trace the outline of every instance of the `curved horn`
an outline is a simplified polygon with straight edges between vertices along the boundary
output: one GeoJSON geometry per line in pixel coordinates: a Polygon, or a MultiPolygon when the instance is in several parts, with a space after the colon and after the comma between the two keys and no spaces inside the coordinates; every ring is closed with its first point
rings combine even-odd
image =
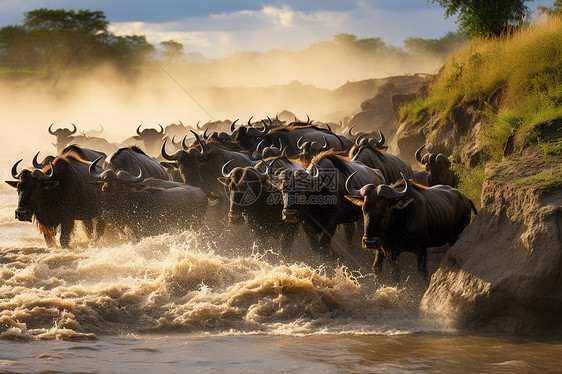
{"type": "Polygon", "coordinates": [[[187,136],[186,134],[182,140],[181,144],[183,149],[186,150],[188,149],[188,145],[186,144],[187,136]]]}
{"type": "Polygon", "coordinates": [[[283,151],[285,147],[284,143],[283,143],[281,138],[279,138],[279,150],[282,152],[283,151]]]}
{"type": "Polygon", "coordinates": [[[419,147],[415,153],[415,157],[418,162],[421,163],[422,163],[422,159],[421,152],[425,146],[425,144],[420,147],[419,147]]]}
{"type": "Polygon", "coordinates": [[[315,164],[316,163],[311,163],[312,166],[315,172],[312,176],[315,180],[316,179],[318,178],[320,173],[320,169],[319,165],[315,164]]]}
{"type": "Polygon", "coordinates": [[[138,126],[136,130],[137,135],[141,136],[139,135],[141,135],[140,129],[142,125],[142,124],[138,126]]]}
{"type": "Polygon", "coordinates": [[[71,131],[70,135],[72,135],[76,133],[77,132],[77,128],[72,122],[71,124],[73,127],[73,131],[71,131]]]}
{"type": "Polygon", "coordinates": [[[330,125],[327,123],[326,124],[328,131],[333,132],[330,125]]]}
{"type": "Polygon", "coordinates": [[[43,171],[38,169],[33,171],[31,175],[35,179],[43,181],[47,181],[51,180],[54,174],[54,168],[51,162],[49,162],[50,169],[50,173],[46,175],[43,171]]]}
{"type": "Polygon", "coordinates": [[[12,177],[15,179],[19,179],[18,176],[17,168],[19,164],[20,163],[24,160],[22,159],[20,159],[14,164],[11,170],[12,177]]]}
{"type": "Polygon", "coordinates": [[[171,140],[172,144],[177,148],[180,148],[182,144],[180,143],[182,142],[176,142],[175,139],[175,135],[173,135],[171,140]]]}
{"type": "Polygon", "coordinates": [[[200,122],[199,120],[196,125],[196,127],[198,130],[202,130],[203,129],[202,125],[201,127],[199,126],[200,122]]]}
{"type": "Polygon", "coordinates": [[[352,134],[352,129],[356,126],[354,125],[352,126],[348,129],[348,135],[352,138],[353,138],[356,136],[352,134]]]}
{"type": "Polygon", "coordinates": [[[307,124],[310,124],[311,122],[311,120],[308,114],[307,115],[307,124]]]}
{"type": "Polygon", "coordinates": [[[231,125],[230,128],[231,133],[235,131],[235,125],[238,120],[237,118],[231,125]]]}
{"type": "Polygon", "coordinates": [[[274,124],[273,123],[273,122],[269,116],[266,116],[269,121],[270,125],[274,124]]]}
{"type": "Polygon", "coordinates": [[[57,133],[52,131],[52,126],[55,124],[53,123],[49,126],[48,130],[49,134],[53,135],[57,135],[55,134],[57,133]]]}
{"type": "Polygon", "coordinates": [[[248,121],[248,126],[252,126],[251,121],[252,120],[254,116],[251,116],[249,120],[248,121]]]}
{"type": "Polygon", "coordinates": [[[199,143],[200,147],[200,152],[202,155],[205,151],[204,143],[203,142],[199,136],[198,134],[191,130],[190,130],[194,135],[196,139],[199,143]]]}
{"type": "Polygon", "coordinates": [[[324,140],[324,146],[323,144],[322,149],[327,149],[328,147],[328,143],[327,139],[325,135],[322,135],[322,136],[324,140]]]}
{"type": "Polygon", "coordinates": [[[359,136],[356,139],[355,143],[358,147],[360,144],[361,140],[367,136],[369,134],[363,134],[359,136]]]}
{"type": "Polygon", "coordinates": [[[232,170],[227,174],[226,172],[226,168],[230,163],[234,161],[234,159],[230,159],[232,160],[227,161],[223,166],[221,170],[221,174],[225,177],[230,177],[232,170]]]}
{"type": "Polygon", "coordinates": [[[345,145],[343,142],[343,139],[342,141],[341,136],[335,134],[335,135],[337,138],[340,144],[340,146],[342,151],[346,150],[345,145]]]}
{"type": "Polygon", "coordinates": [[[256,151],[261,155],[263,150],[260,150],[260,147],[263,146],[263,145],[266,140],[267,139],[263,139],[257,144],[256,149],[256,151]]]}
{"type": "Polygon", "coordinates": [[[209,127],[207,127],[204,132],[203,135],[203,139],[206,140],[208,139],[209,135],[207,134],[208,128],[209,127]]]}
{"type": "Polygon", "coordinates": [[[387,185],[381,185],[377,187],[377,195],[390,199],[397,199],[395,200],[401,199],[409,195],[412,187],[412,182],[406,178],[404,174],[401,172],[402,178],[405,184],[404,190],[400,192],[395,190],[387,185]]]}
{"type": "Polygon", "coordinates": [[[38,155],[39,155],[40,151],[38,151],[33,158],[32,163],[33,167],[39,169],[37,168],[41,168],[41,166],[37,159],[38,155]]]}
{"type": "Polygon", "coordinates": [[[264,126],[262,130],[261,131],[260,137],[261,136],[262,136],[268,133],[269,132],[269,128],[266,122],[264,121],[262,121],[264,126]]]}
{"type": "Polygon", "coordinates": [[[169,161],[175,161],[175,158],[172,156],[166,153],[166,149],[165,151],[166,146],[167,138],[166,138],[163,143],[161,149],[161,153],[164,159],[168,160],[169,161]]]}
{"type": "Polygon", "coordinates": [[[159,134],[163,134],[164,133],[164,129],[162,125],[160,124],[157,125],[161,128],[160,129],[159,134]]]}
{"type": "Polygon", "coordinates": [[[97,179],[100,177],[101,173],[96,173],[95,168],[96,168],[96,164],[104,157],[102,156],[100,156],[91,163],[89,167],[89,173],[93,178],[97,179]]]}
{"type": "Polygon", "coordinates": [[[359,190],[352,188],[350,184],[351,180],[358,171],[354,171],[353,173],[349,175],[350,176],[346,179],[345,186],[347,191],[350,195],[361,196],[361,194],[360,190],[359,190]]]}
{"type": "Polygon", "coordinates": [[[298,149],[301,150],[303,149],[303,145],[299,144],[302,141],[303,137],[302,135],[297,141],[297,143],[296,144],[298,149]]]}
{"type": "Polygon", "coordinates": [[[380,140],[377,141],[377,146],[382,148],[385,142],[385,138],[383,133],[381,132],[383,131],[378,130],[380,136],[380,140]]]}

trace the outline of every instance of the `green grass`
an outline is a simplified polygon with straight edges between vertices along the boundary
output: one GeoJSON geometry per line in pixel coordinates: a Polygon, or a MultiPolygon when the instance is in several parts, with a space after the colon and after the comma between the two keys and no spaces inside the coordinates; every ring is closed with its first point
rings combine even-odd
{"type": "Polygon", "coordinates": [[[515,185],[517,187],[521,187],[529,185],[534,185],[538,184],[542,186],[549,187],[562,186],[562,173],[554,174],[543,172],[538,174],[525,178],[516,182],[515,185]]]}
{"type": "MultiPolygon", "coordinates": [[[[479,202],[485,174],[485,163],[501,161],[506,143],[512,133],[516,147],[531,146],[536,147],[547,157],[559,157],[562,153],[562,139],[545,141],[538,138],[534,128],[537,123],[555,118],[562,118],[562,16],[550,18],[544,22],[526,27],[508,36],[485,40],[474,40],[469,45],[450,56],[439,73],[428,86],[427,94],[401,107],[399,113],[408,126],[421,126],[430,118],[437,118],[439,124],[444,124],[453,108],[458,105],[472,104],[479,109],[485,123],[480,139],[486,154],[480,165],[474,168],[458,165],[454,167],[460,180],[459,189],[475,202],[479,202]]],[[[554,183],[548,176],[539,174],[536,179],[529,179],[528,182],[554,183]]],[[[464,141],[459,141],[457,148],[452,150],[453,155],[460,154],[464,141]]]]}

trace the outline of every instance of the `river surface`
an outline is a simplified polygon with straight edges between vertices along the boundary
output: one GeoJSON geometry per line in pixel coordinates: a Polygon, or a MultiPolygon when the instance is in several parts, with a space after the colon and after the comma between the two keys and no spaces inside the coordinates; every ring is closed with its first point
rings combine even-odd
{"type": "MultiPolygon", "coordinates": [[[[15,191],[6,185],[0,188],[0,373],[50,373],[203,372],[207,373],[256,372],[352,373],[367,372],[409,373],[414,372],[448,373],[453,372],[558,373],[562,371],[562,336],[524,337],[460,333],[436,320],[428,320],[419,315],[417,306],[423,293],[423,284],[404,259],[403,276],[408,276],[399,288],[375,280],[369,272],[370,257],[360,249],[353,253],[341,253],[338,260],[324,259],[306,247],[302,233],[297,236],[291,256],[281,257],[275,250],[275,244],[260,249],[245,228],[229,227],[216,217],[208,217],[208,228],[202,231],[163,235],[134,242],[120,234],[106,235],[97,245],[89,245],[79,226],[71,249],[47,248],[35,225],[16,221],[13,214],[18,201],[15,191]]],[[[434,270],[442,253],[432,253],[434,270]]],[[[340,246],[337,237],[333,247],[340,246]]]]}

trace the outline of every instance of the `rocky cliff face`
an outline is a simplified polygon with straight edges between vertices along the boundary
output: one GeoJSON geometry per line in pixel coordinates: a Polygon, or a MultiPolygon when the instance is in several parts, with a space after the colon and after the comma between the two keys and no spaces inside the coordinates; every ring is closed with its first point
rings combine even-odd
{"type": "Polygon", "coordinates": [[[420,304],[421,310],[427,315],[438,318],[446,324],[455,328],[524,333],[544,331],[562,327],[562,213],[562,165],[560,158],[546,157],[534,149],[527,149],[488,169],[481,200],[481,210],[456,243],[445,255],[438,269],[432,276],[429,287],[420,304]]]}

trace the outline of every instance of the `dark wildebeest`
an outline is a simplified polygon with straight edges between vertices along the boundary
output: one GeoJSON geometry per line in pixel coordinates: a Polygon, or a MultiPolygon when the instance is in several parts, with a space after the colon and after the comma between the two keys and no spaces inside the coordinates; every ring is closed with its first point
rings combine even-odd
{"type": "Polygon", "coordinates": [[[295,222],[302,221],[304,230],[307,235],[312,249],[319,250],[324,254],[330,253],[330,244],[338,224],[349,224],[345,228],[348,244],[351,248],[354,227],[353,223],[362,218],[362,210],[346,199],[345,181],[350,174],[356,171],[358,179],[354,182],[357,186],[363,184],[371,183],[376,184],[385,183],[384,178],[379,170],[373,169],[359,162],[351,161],[346,157],[328,151],[315,157],[306,172],[301,170],[285,170],[280,172],[278,176],[272,176],[269,182],[283,192],[283,221],[288,222],[295,222]]]}
{"type": "Polygon", "coordinates": [[[363,209],[364,225],[363,248],[374,249],[376,253],[373,270],[376,277],[380,274],[384,258],[389,259],[391,266],[391,273],[395,281],[399,281],[400,275],[397,260],[401,252],[411,252],[416,254],[419,274],[426,280],[428,279],[427,266],[427,247],[435,247],[447,244],[452,245],[470,222],[471,216],[471,208],[476,214],[476,209],[471,201],[460,192],[450,186],[440,185],[432,187],[427,187],[412,183],[409,179],[402,175],[402,180],[389,186],[385,184],[379,185],[367,184],[358,189],[351,186],[352,174],[346,182],[346,187],[349,194],[346,198],[363,209]]]}
{"type": "Polygon", "coordinates": [[[447,156],[441,153],[436,155],[431,153],[425,154],[422,158],[421,153],[425,145],[423,145],[415,152],[415,157],[418,162],[425,167],[427,173],[428,185],[432,186],[440,184],[447,185],[456,188],[458,185],[458,178],[451,168],[451,163],[447,156]]]}
{"type": "MultiPolygon", "coordinates": [[[[35,220],[46,241],[48,246],[54,246],[57,229],[60,225],[60,245],[68,248],[76,219],[83,221],[89,232],[93,233],[93,220],[99,218],[101,211],[100,201],[101,193],[100,187],[89,183],[92,179],[89,174],[89,162],[82,159],[74,153],[68,152],[58,156],[44,168],[31,171],[27,169],[18,174],[17,166],[21,160],[12,167],[12,176],[19,181],[6,181],[10,185],[17,188],[19,198],[18,207],[15,213],[16,219],[30,222],[35,220]]],[[[103,233],[104,223],[98,220],[98,237],[103,233]]]]}
{"type": "Polygon", "coordinates": [[[116,172],[121,171],[126,171],[132,175],[138,175],[140,168],[140,171],[145,178],[151,177],[156,179],[169,180],[169,175],[165,168],[153,158],[147,155],[140,149],[134,146],[130,147],[122,148],[107,157],[103,164],[103,170],[112,170],[116,172]]]}
{"type": "MultiPolygon", "coordinates": [[[[176,182],[159,180],[151,178],[145,179],[140,175],[136,177],[125,171],[120,171],[116,173],[112,170],[106,170],[101,173],[91,170],[91,176],[103,183],[101,196],[102,208],[102,216],[104,220],[122,230],[128,228],[136,239],[144,237],[199,228],[206,213],[208,201],[203,191],[199,188],[176,182]]],[[[96,166],[93,162],[91,168],[96,166]]]]}
{"type": "Polygon", "coordinates": [[[53,131],[51,127],[55,124],[51,124],[48,129],[48,133],[56,137],[56,143],[52,143],[56,147],[58,154],[74,139],[74,135],[77,131],[76,125],[72,124],[73,128],[72,130],[65,128],[60,128],[53,131]]]}
{"type": "Polygon", "coordinates": [[[362,145],[356,145],[349,151],[349,157],[354,161],[358,161],[370,167],[381,171],[387,183],[392,183],[398,181],[401,177],[400,173],[404,173],[409,178],[413,178],[413,173],[411,167],[407,162],[396,156],[382,151],[378,149],[370,143],[362,145]]]}
{"type": "Polygon", "coordinates": [[[128,138],[121,142],[120,146],[125,147],[136,146],[142,149],[148,155],[156,157],[159,153],[160,148],[161,144],[164,139],[164,128],[160,125],[158,125],[160,130],[153,128],[148,128],[141,131],[142,124],[137,127],[136,131],[137,135],[128,138]]]}
{"type": "Polygon", "coordinates": [[[178,168],[183,178],[185,183],[200,187],[204,190],[208,197],[218,199],[227,199],[223,185],[217,179],[222,176],[222,168],[225,163],[232,160],[231,167],[239,167],[254,166],[258,161],[253,160],[246,154],[226,149],[213,142],[206,142],[199,137],[200,136],[193,131],[197,145],[192,145],[189,149],[177,151],[174,155],[167,154],[165,149],[166,141],[162,144],[161,153],[163,158],[171,162],[168,166],[178,168]]]}
{"type": "MultiPolygon", "coordinates": [[[[80,158],[86,161],[92,161],[99,157],[106,157],[106,153],[92,149],[84,148],[73,144],[66,147],[62,150],[61,154],[71,152],[75,154],[80,158]]],[[[33,158],[32,162],[33,168],[41,169],[46,166],[56,158],[56,156],[49,155],[44,158],[40,163],[38,160],[38,156],[40,152],[37,152],[33,158]]]]}
{"type": "Polygon", "coordinates": [[[282,254],[286,254],[290,252],[295,232],[298,223],[285,223],[282,219],[283,202],[281,192],[270,184],[268,172],[273,172],[274,168],[292,171],[300,170],[304,172],[306,170],[297,162],[293,162],[283,157],[277,157],[266,161],[269,166],[264,173],[258,169],[264,164],[259,164],[254,167],[236,167],[227,174],[226,169],[232,161],[227,162],[223,167],[223,176],[218,179],[226,188],[229,196],[230,206],[228,216],[230,224],[237,225],[247,222],[259,240],[260,244],[264,245],[267,235],[280,240],[282,254]]]}

